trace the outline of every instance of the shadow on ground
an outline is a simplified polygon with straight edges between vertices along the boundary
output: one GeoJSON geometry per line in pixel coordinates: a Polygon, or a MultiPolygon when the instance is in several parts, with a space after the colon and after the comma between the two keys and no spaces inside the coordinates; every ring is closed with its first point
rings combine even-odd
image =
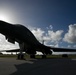
{"type": "Polygon", "coordinates": [[[10,75],[76,75],[76,60],[66,59],[38,59],[36,60],[31,60],[26,62],[28,63],[18,64],[20,65],[15,65],[15,66],[17,70],[18,71],[16,71],[10,75]]]}

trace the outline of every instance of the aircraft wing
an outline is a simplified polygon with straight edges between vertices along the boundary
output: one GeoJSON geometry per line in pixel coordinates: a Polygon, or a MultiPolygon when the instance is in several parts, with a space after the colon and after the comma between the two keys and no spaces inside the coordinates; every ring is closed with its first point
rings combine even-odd
{"type": "MultiPolygon", "coordinates": [[[[58,48],[52,47],[51,50],[53,50],[55,52],[76,52],[76,49],[63,48],[58,48]]],[[[12,50],[6,50],[6,52],[19,52],[20,49],[14,49],[12,50]]],[[[25,52],[25,51],[24,50],[24,52],[25,52]]]]}
{"type": "Polygon", "coordinates": [[[55,52],[76,52],[76,49],[72,49],[66,48],[58,48],[52,47],[51,50],[53,50],[55,52]]]}
{"type": "Polygon", "coordinates": [[[0,50],[0,52],[19,52],[20,49],[12,49],[10,50],[0,50]]]}
{"type": "Polygon", "coordinates": [[[20,49],[14,49],[12,50],[6,50],[6,52],[19,52],[20,49]]]}

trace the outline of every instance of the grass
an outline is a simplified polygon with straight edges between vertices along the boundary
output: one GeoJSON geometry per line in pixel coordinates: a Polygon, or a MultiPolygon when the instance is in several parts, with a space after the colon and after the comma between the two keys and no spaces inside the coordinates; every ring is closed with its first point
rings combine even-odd
{"type": "Polygon", "coordinates": [[[16,57],[18,56],[16,55],[8,55],[4,54],[6,55],[0,55],[0,57],[5,58],[5,57],[9,58],[13,57],[11,58],[16,57]]]}
{"type": "MultiPolygon", "coordinates": [[[[62,55],[48,55],[47,54],[46,59],[49,58],[49,59],[54,58],[76,58],[76,55],[68,55],[68,57],[62,57],[62,55]]],[[[1,58],[17,58],[17,55],[12,55],[6,54],[8,55],[0,55],[1,58]]],[[[40,55],[35,55],[35,58],[39,58],[39,59],[43,57],[40,55]]],[[[30,58],[30,55],[25,55],[25,58],[30,58]]]]}

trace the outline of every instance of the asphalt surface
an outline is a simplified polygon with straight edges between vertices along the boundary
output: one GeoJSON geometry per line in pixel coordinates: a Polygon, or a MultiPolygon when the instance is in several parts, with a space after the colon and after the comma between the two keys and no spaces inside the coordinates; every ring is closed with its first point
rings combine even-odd
{"type": "Polygon", "coordinates": [[[65,58],[61,59],[55,58],[57,59],[35,59],[21,60],[17,60],[14,58],[0,58],[0,75],[76,75],[76,59],[71,59],[65,58]]]}

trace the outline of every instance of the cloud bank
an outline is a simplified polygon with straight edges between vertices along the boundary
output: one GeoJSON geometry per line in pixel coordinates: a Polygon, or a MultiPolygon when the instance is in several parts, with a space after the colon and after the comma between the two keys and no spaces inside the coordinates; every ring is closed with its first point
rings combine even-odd
{"type": "MultiPolygon", "coordinates": [[[[66,46],[69,48],[71,47],[76,48],[76,45],[74,44],[72,47],[71,44],[75,43],[76,43],[76,24],[72,24],[74,25],[69,25],[69,27],[68,32],[64,34],[64,35],[63,34],[65,32],[63,30],[59,30],[55,31],[54,32],[53,27],[51,24],[48,28],[47,26],[46,29],[48,31],[44,31],[44,30],[40,28],[36,28],[34,27],[30,28],[32,33],[33,33],[38,40],[39,41],[42,43],[44,39],[44,44],[47,45],[53,46],[56,47],[61,47],[59,45],[61,41],[63,44],[64,40],[65,42],[69,42],[67,43],[71,45],[66,46]],[[62,34],[64,36],[64,37],[62,37],[62,34]]],[[[15,45],[10,43],[5,40],[5,36],[4,36],[0,34],[0,50],[4,50],[9,49],[7,50],[12,49],[20,48],[19,47],[17,42],[15,45]]]]}
{"type": "Polygon", "coordinates": [[[76,24],[72,25],[69,25],[69,29],[67,33],[65,34],[63,39],[65,42],[72,43],[76,43],[76,24]]]}
{"type": "Polygon", "coordinates": [[[0,50],[7,50],[19,48],[18,43],[15,44],[15,45],[11,43],[7,42],[4,35],[0,34],[0,50]]]}
{"type": "MultiPolygon", "coordinates": [[[[46,32],[43,30],[39,28],[35,29],[33,29],[32,32],[39,41],[42,42],[44,39],[46,46],[48,42],[52,43],[51,42],[55,44],[57,45],[55,46],[58,46],[58,42],[62,39],[62,36],[63,30],[60,30],[54,31],[51,29],[47,29],[49,30],[46,32]]],[[[52,26],[50,27],[52,28],[52,26]]]]}

